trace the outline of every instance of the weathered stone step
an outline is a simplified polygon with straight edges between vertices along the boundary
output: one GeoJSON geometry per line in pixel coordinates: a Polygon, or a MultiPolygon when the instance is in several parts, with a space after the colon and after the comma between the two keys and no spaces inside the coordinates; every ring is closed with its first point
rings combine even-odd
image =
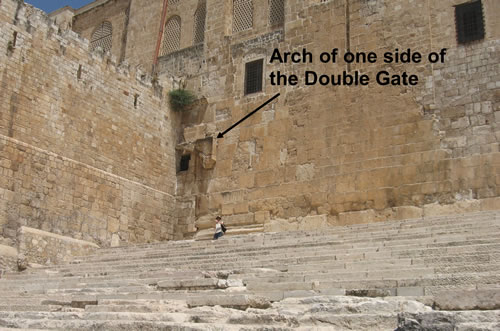
{"type": "MultiPolygon", "coordinates": [[[[87,330],[91,331],[100,330],[118,331],[129,330],[158,330],[181,331],[200,331],[212,329],[214,323],[197,323],[183,322],[179,323],[159,321],[149,321],[145,320],[139,321],[125,319],[109,321],[104,320],[100,321],[74,320],[53,320],[49,319],[37,320],[33,320],[21,318],[3,318],[0,322],[0,326],[4,325],[10,328],[16,328],[26,326],[31,330],[34,328],[40,329],[41,328],[48,330],[87,330]]],[[[262,328],[258,327],[253,327],[250,325],[238,325],[227,326],[219,325],[218,330],[236,331],[237,330],[258,330],[262,328]]],[[[270,331],[277,330],[307,330],[307,328],[294,329],[279,326],[275,328],[271,327],[265,329],[270,331]]],[[[322,328],[322,330],[328,330],[328,328],[322,328]]]]}
{"type": "MultiPolygon", "coordinates": [[[[415,287],[422,288],[432,288],[436,290],[442,290],[447,287],[459,285],[471,285],[476,286],[480,284],[498,284],[499,277],[497,272],[493,273],[479,273],[475,272],[470,274],[450,275],[436,274],[432,276],[423,276],[415,278],[413,273],[410,278],[377,278],[384,275],[373,273],[367,274],[367,278],[350,276],[340,280],[330,280],[327,276],[325,279],[300,276],[297,280],[286,274],[269,279],[263,278],[252,278],[243,281],[248,284],[246,290],[252,292],[271,291],[278,291],[285,292],[311,290],[350,289],[384,289],[411,288],[415,287]]],[[[191,291],[187,293],[183,291],[166,292],[162,293],[153,289],[143,287],[135,291],[118,291],[88,292],[84,295],[62,290],[49,293],[48,297],[54,300],[81,300],[94,301],[105,298],[142,298],[154,297],[158,299],[185,299],[198,291],[191,291]]],[[[178,288],[182,290],[187,288],[200,289],[204,287],[192,284],[188,286],[175,286],[165,287],[173,289],[178,288]]],[[[220,293],[220,291],[203,291],[204,295],[211,295],[220,293]]],[[[42,300],[45,296],[39,296],[38,299],[42,300]]],[[[11,302],[20,303],[15,300],[11,302]]]]}
{"type": "MultiPolygon", "coordinates": [[[[336,272],[344,271],[385,270],[390,270],[398,268],[405,265],[409,268],[428,267],[437,270],[443,270],[464,267],[468,266],[467,262],[473,260],[473,254],[466,256],[453,256],[433,257],[429,263],[428,258],[406,259],[382,259],[365,260],[346,263],[342,261],[328,260],[324,259],[319,261],[299,262],[292,260],[294,264],[286,263],[282,260],[274,261],[267,263],[248,263],[245,268],[267,268],[271,267],[276,268],[280,262],[283,266],[276,269],[292,272],[299,272],[305,269],[315,272],[327,271],[336,272]]],[[[75,286],[79,284],[88,285],[102,282],[111,284],[114,283],[118,286],[128,284],[145,284],[149,282],[153,279],[165,279],[161,272],[157,277],[153,271],[146,274],[142,274],[140,279],[135,280],[126,277],[133,277],[134,274],[121,273],[121,278],[115,276],[111,273],[105,276],[92,277],[46,278],[38,279],[43,281],[43,286],[50,287],[54,285],[59,286],[75,286]]],[[[477,265],[478,270],[486,268],[497,270],[499,265],[498,258],[498,254],[493,256],[488,256],[488,254],[482,254],[478,258],[474,265],[477,265]]],[[[22,280],[6,280],[0,284],[0,288],[15,288],[24,284],[22,280]]],[[[236,271],[246,269],[239,264],[233,265],[226,262],[224,269],[236,271]]],[[[194,272],[189,272],[185,277],[177,276],[171,278],[173,279],[182,279],[188,277],[200,277],[200,273],[197,268],[194,272]]],[[[213,270],[217,270],[217,266],[214,266],[213,270]]],[[[209,265],[204,268],[209,270],[209,265]]]]}
{"type": "Polygon", "coordinates": [[[500,253],[490,253],[453,255],[422,257],[415,258],[397,257],[387,258],[375,256],[361,260],[351,261],[338,260],[334,258],[315,258],[299,260],[297,264],[289,264],[288,272],[298,271],[306,269],[313,272],[325,270],[337,270],[342,269],[361,270],[372,269],[370,270],[386,269],[390,269],[394,267],[407,266],[422,267],[422,266],[435,268],[446,267],[465,267],[471,262],[480,267],[484,266],[491,266],[496,269],[500,263],[500,253]]]}
{"type": "MultiPolygon", "coordinates": [[[[289,249],[306,250],[310,247],[334,247],[346,249],[356,247],[362,248],[366,246],[382,246],[379,244],[383,242],[383,246],[394,246],[403,245],[408,243],[413,244],[417,243],[426,244],[442,244],[446,245],[449,242],[462,242],[472,240],[493,240],[500,237],[500,232],[492,232],[490,228],[487,233],[470,235],[455,235],[425,236],[421,238],[414,238],[420,240],[414,240],[404,241],[408,239],[399,237],[393,238],[384,237],[372,239],[365,239],[354,242],[334,240],[330,239],[322,241],[316,241],[305,243],[299,243],[295,241],[289,241],[280,245],[267,246],[262,245],[252,246],[247,246],[237,242],[234,246],[227,246],[235,252],[250,252],[268,250],[278,250],[289,249]]],[[[215,254],[225,252],[219,248],[210,246],[203,250],[184,251],[179,253],[168,251],[153,251],[143,252],[135,255],[145,258],[156,258],[163,257],[170,258],[188,256],[203,256],[209,254],[215,254]]],[[[114,255],[110,257],[103,258],[105,263],[116,259],[120,257],[114,255]]]]}
{"type": "MultiPolygon", "coordinates": [[[[323,244],[339,244],[347,242],[351,244],[359,243],[385,241],[389,246],[391,241],[396,241],[403,242],[403,240],[420,239],[424,239],[430,242],[448,241],[454,239],[468,240],[483,237],[479,230],[475,229],[475,235],[466,234],[466,229],[460,229],[455,232],[438,234],[433,233],[429,234],[425,233],[417,234],[412,233],[408,234],[392,235],[383,232],[380,236],[373,235],[352,240],[347,240],[343,237],[336,240],[334,236],[324,236],[323,240],[306,240],[308,241],[293,240],[289,238],[279,245],[275,242],[271,245],[266,245],[266,248],[273,248],[277,249],[283,245],[290,246],[290,244],[300,247],[308,246],[305,244],[313,244],[317,246],[323,244]]],[[[118,255],[127,254],[130,258],[134,258],[135,256],[147,258],[154,258],[162,256],[168,257],[203,254],[208,252],[216,250],[209,246],[202,249],[183,249],[178,251],[164,248],[160,249],[151,248],[153,249],[134,252],[122,252],[117,248],[114,250],[118,253],[110,254],[101,254],[98,256],[90,256],[85,260],[100,261],[112,261],[118,258],[118,255]]],[[[230,247],[234,245],[238,246],[236,250],[258,250],[262,248],[263,242],[256,245],[235,242],[224,246],[230,247]]],[[[494,235],[498,237],[500,234],[500,226],[494,228],[490,227],[484,229],[484,234],[488,234],[490,237],[494,235]]],[[[224,248],[219,245],[217,249],[224,248]]]]}
{"type": "MultiPolygon", "coordinates": [[[[114,330],[121,327],[127,330],[160,329],[176,330],[177,322],[187,326],[184,330],[190,330],[190,326],[196,327],[196,330],[209,330],[213,329],[208,323],[217,325],[217,330],[247,330],[253,326],[262,330],[262,322],[266,324],[266,330],[274,330],[273,327],[277,327],[281,330],[287,330],[287,325],[297,324],[295,317],[288,315],[279,316],[276,312],[269,313],[249,314],[234,312],[228,317],[212,314],[208,311],[196,310],[192,314],[180,313],[161,313],[83,312],[59,313],[55,312],[41,313],[14,313],[10,312],[0,313],[0,323],[16,327],[16,321],[21,321],[29,327],[56,328],[92,330],[99,329],[114,330]],[[192,323],[194,321],[199,323],[192,323]]],[[[349,328],[371,325],[376,321],[378,326],[384,328],[395,328],[397,321],[397,312],[383,312],[375,314],[365,313],[341,313],[333,314],[329,312],[324,314],[316,313],[317,319],[311,316],[306,317],[303,321],[303,325],[316,325],[318,321],[327,319],[330,330],[333,325],[349,325],[349,328]]],[[[293,330],[301,329],[295,327],[293,330]]]]}
{"type": "MultiPolygon", "coordinates": [[[[457,268],[466,267],[472,262],[480,268],[491,267],[492,270],[497,270],[500,259],[500,253],[485,253],[471,254],[470,252],[466,254],[412,258],[401,258],[397,257],[389,258],[385,255],[379,256],[376,254],[370,255],[365,259],[354,261],[339,260],[337,256],[313,256],[309,258],[302,258],[295,261],[298,264],[289,264],[287,268],[289,272],[296,272],[306,269],[311,272],[351,270],[386,270],[403,266],[445,268],[457,268]]],[[[116,286],[126,285],[136,283],[146,284],[148,280],[155,278],[167,277],[172,280],[199,277],[203,277],[203,273],[199,271],[187,271],[183,270],[176,273],[160,271],[125,273],[110,273],[106,276],[86,277],[79,277],[76,273],[71,277],[64,277],[64,275],[53,275],[47,278],[45,274],[36,279],[46,287],[54,286],[63,287],[69,286],[88,285],[95,283],[117,284],[116,286]]],[[[26,284],[25,279],[6,279],[0,284],[0,288],[14,288],[17,286],[26,284]]],[[[239,275],[232,275],[229,277],[236,277],[239,275]]]]}
{"type": "Polygon", "coordinates": [[[0,311],[7,312],[53,312],[61,310],[61,306],[53,305],[44,305],[22,304],[14,304],[6,305],[0,304],[0,311]]]}
{"type": "MultiPolygon", "coordinates": [[[[417,241],[413,240],[408,242],[404,241],[392,242],[383,242],[380,246],[370,241],[358,245],[336,244],[325,244],[323,245],[315,244],[313,254],[317,255],[325,251],[335,250],[339,254],[344,252],[361,251],[368,249],[395,249],[400,248],[439,247],[455,245],[470,245],[476,243],[497,243],[500,239],[500,234],[495,236],[491,235],[486,239],[480,237],[465,239],[464,237],[460,242],[456,238],[446,238],[446,241],[439,238],[435,239],[431,238],[417,241]]],[[[185,254],[177,256],[172,256],[168,254],[150,254],[147,256],[139,256],[131,257],[127,256],[127,261],[132,261],[136,260],[143,261],[163,261],[167,260],[172,262],[181,261],[195,261],[217,256],[225,257],[238,256],[245,256],[249,257],[267,255],[276,255],[281,254],[292,255],[311,254],[311,249],[308,247],[298,247],[294,245],[291,247],[267,249],[262,248],[241,250],[237,249],[233,249],[228,252],[212,251],[214,252],[199,252],[195,254],[185,254]]],[[[109,266],[121,264],[124,256],[111,259],[99,261],[91,264],[94,266],[104,264],[109,266]]],[[[84,268],[92,263],[81,263],[77,265],[84,268]]]]}
{"type": "MultiPolygon", "coordinates": [[[[341,238],[339,233],[354,233],[358,235],[362,233],[361,229],[367,229],[369,236],[374,236],[377,232],[387,236],[388,230],[383,227],[391,226],[401,232],[412,231],[419,229],[424,229],[427,234],[435,225],[445,229],[449,228],[450,223],[454,223],[455,229],[463,229],[467,226],[476,230],[480,229],[481,223],[481,215],[483,221],[487,223],[485,229],[489,228],[489,225],[498,225],[500,213],[491,213],[486,215],[479,214],[475,218],[473,213],[465,225],[460,223],[460,217],[456,220],[445,223],[441,221],[437,223],[420,219],[416,221],[407,221],[399,222],[397,226],[391,222],[345,227],[337,227],[333,229],[307,233],[307,238],[314,238],[314,236],[331,236],[331,238],[341,238]]],[[[141,245],[129,247],[111,248],[100,250],[100,254],[88,257],[92,259],[106,256],[106,254],[121,254],[127,252],[139,251],[142,252],[150,248],[154,248],[170,250],[177,248],[181,250],[188,249],[196,250],[207,246],[202,243],[191,241],[185,242],[175,242],[151,244],[141,245]]],[[[280,234],[263,234],[262,237],[258,236],[251,236],[253,237],[250,241],[247,236],[233,237],[232,241],[226,240],[226,243],[230,244],[258,242],[262,244],[266,238],[271,243],[279,242],[280,238],[287,240],[293,236],[293,231],[280,234]]],[[[304,238],[304,232],[297,232],[297,238],[304,238]]]]}
{"type": "MultiPolygon", "coordinates": [[[[177,323],[154,321],[131,321],[127,320],[115,321],[83,321],[77,320],[69,321],[47,320],[31,320],[15,318],[13,319],[6,318],[0,321],[0,326],[5,325],[11,328],[16,328],[28,325],[30,330],[56,330],[80,330],[84,331],[107,330],[111,331],[136,330],[157,330],[180,331],[197,331],[214,330],[214,323],[195,323],[193,322],[177,323]]],[[[235,331],[242,330],[249,331],[258,330],[262,331],[262,326],[254,326],[247,324],[238,324],[234,323],[227,325],[217,324],[217,331],[235,331]]],[[[284,325],[274,326],[270,325],[265,328],[266,331],[310,331],[312,326],[288,327],[284,325]]],[[[329,326],[314,326],[314,331],[330,331],[333,329],[329,326]]],[[[339,326],[338,331],[350,330],[339,326]]],[[[375,331],[384,329],[373,329],[375,331]]]]}
{"type": "Polygon", "coordinates": [[[489,330],[500,330],[500,310],[495,311],[468,311],[460,312],[438,311],[433,311],[414,313],[405,312],[398,315],[398,329],[395,331],[414,330],[472,330],[476,331],[489,330]]]}
{"type": "MultiPolygon", "coordinates": [[[[388,248],[372,248],[379,251],[375,253],[387,252],[390,251],[391,255],[395,255],[411,257],[429,255],[438,255],[444,252],[449,253],[481,252],[498,250],[500,244],[474,244],[478,242],[484,242],[484,240],[478,240],[466,242],[452,242],[449,246],[438,244],[427,245],[425,249],[411,249],[406,245],[388,248]],[[432,247],[437,246],[436,249],[432,247]]],[[[73,265],[69,268],[68,266],[58,266],[59,269],[68,272],[77,273],[82,270],[89,272],[110,272],[112,271],[120,273],[127,269],[138,267],[147,268],[177,267],[181,264],[185,264],[187,261],[178,261],[162,265],[161,260],[150,263],[146,263],[139,265],[128,264],[124,265],[118,263],[104,266],[98,268],[94,266],[90,269],[83,265],[73,265]]],[[[35,273],[27,274],[26,275],[6,274],[4,278],[11,278],[11,275],[19,279],[24,278],[28,278],[32,275],[47,271],[43,270],[39,270],[35,273]]],[[[220,257],[219,260],[227,264],[232,262],[229,257],[220,257]]],[[[277,262],[279,259],[273,258],[269,259],[259,259],[260,262],[277,262]]],[[[206,263],[202,263],[195,266],[201,268],[210,268],[206,263]]],[[[281,259],[285,263],[294,263],[293,259],[281,259]]],[[[354,253],[358,250],[354,249],[349,251],[354,253]]],[[[233,259],[241,260],[241,257],[236,257],[233,259]]],[[[52,267],[51,271],[59,271],[52,267]]],[[[301,263],[309,257],[304,257],[301,263]]],[[[190,265],[191,270],[194,265],[190,265]]]]}
{"type": "MultiPolygon", "coordinates": [[[[439,326],[443,330],[452,327],[458,330],[494,330],[498,324],[498,312],[426,312],[404,313],[397,313],[387,312],[379,314],[355,313],[331,314],[331,309],[323,313],[307,314],[294,320],[306,326],[295,327],[294,322],[289,313],[277,319],[278,314],[274,313],[252,315],[243,313],[234,315],[227,319],[221,321],[217,325],[217,330],[262,330],[262,322],[266,323],[265,329],[270,331],[277,330],[309,330],[313,327],[317,331],[330,330],[395,330],[398,326],[403,326],[407,320],[420,321],[422,327],[429,330],[439,326]],[[281,325],[276,321],[283,321],[281,325]],[[477,321],[471,324],[470,320],[477,321]],[[287,321],[291,326],[286,326],[287,321]],[[328,326],[317,326],[321,324],[328,326]]],[[[213,330],[213,323],[195,323],[191,322],[182,324],[158,321],[153,322],[132,320],[101,320],[93,321],[71,320],[56,320],[42,319],[34,320],[18,318],[3,318],[0,324],[12,327],[19,327],[28,325],[30,329],[43,327],[52,329],[107,330],[152,330],[161,329],[177,331],[206,330],[213,330]]]]}
{"type": "Polygon", "coordinates": [[[270,274],[230,274],[228,281],[222,279],[208,278],[187,278],[176,280],[164,280],[167,278],[154,278],[144,279],[142,283],[136,280],[116,281],[111,280],[89,283],[59,283],[35,285],[20,285],[17,292],[12,289],[8,292],[3,291],[3,297],[15,297],[24,292],[54,295],[91,293],[95,295],[99,293],[103,294],[110,293],[151,293],[156,290],[150,286],[157,286],[163,290],[174,289],[176,290],[214,288],[212,289],[243,286],[242,282],[251,284],[256,283],[261,284],[283,282],[339,280],[360,280],[380,277],[394,279],[413,277],[421,277],[426,275],[462,273],[499,272],[500,265],[483,264],[485,265],[448,267],[420,268],[403,269],[395,264],[392,269],[378,268],[368,268],[364,271],[353,272],[345,269],[334,270],[330,269],[316,270],[312,268],[298,269],[292,272],[270,274]]]}
{"type": "Polygon", "coordinates": [[[307,271],[292,273],[282,273],[270,276],[260,275],[242,275],[241,279],[247,286],[250,291],[263,286],[269,287],[269,284],[284,282],[310,282],[319,281],[321,282],[333,280],[338,281],[354,281],[368,279],[386,279],[395,280],[412,278],[417,279],[434,276],[434,275],[442,277],[446,275],[453,276],[453,272],[458,271],[464,274],[469,273],[479,275],[483,274],[488,275],[498,273],[500,268],[489,268],[485,265],[485,270],[468,270],[452,269],[450,273],[441,271],[434,268],[414,268],[386,270],[375,270],[352,272],[347,271],[341,272],[325,272],[321,273],[312,271],[307,271]]]}

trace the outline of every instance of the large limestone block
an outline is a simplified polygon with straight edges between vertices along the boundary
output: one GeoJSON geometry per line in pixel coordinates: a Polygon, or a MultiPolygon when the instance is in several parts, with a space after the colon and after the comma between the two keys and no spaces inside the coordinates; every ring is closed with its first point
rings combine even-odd
{"type": "Polygon", "coordinates": [[[198,140],[204,139],[206,136],[206,124],[201,124],[194,126],[190,127],[186,127],[184,130],[184,138],[186,142],[194,142],[198,140]]]}
{"type": "Polygon", "coordinates": [[[307,216],[301,219],[299,223],[299,230],[312,231],[320,229],[323,229],[328,227],[327,215],[325,214],[323,215],[319,215],[307,216]]]}
{"type": "Polygon", "coordinates": [[[338,225],[345,225],[358,224],[371,223],[376,221],[376,219],[377,213],[373,210],[369,210],[350,212],[340,213],[338,216],[338,225]]]}
{"type": "Polygon", "coordinates": [[[264,231],[267,232],[273,232],[292,231],[297,231],[298,229],[298,223],[293,220],[297,220],[296,219],[290,220],[284,219],[273,219],[268,221],[268,222],[264,224],[264,231]]]}
{"type": "Polygon", "coordinates": [[[301,165],[298,165],[296,169],[296,177],[297,181],[308,181],[313,179],[315,174],[315,171],[314,164],[305,164],[301,165]]]}
{"type": "Polygon", "coordinates": [[[442,310],[491,310],[500,309],[500,289],[496,288],[491,289],[473,290],[453,290],[443,291],[435,294],[434,297],[435,306],[442,310]]]}
{"type": "Polygon", "coordinates": [[[264,309],[269,308],[271,304],[268,299],[259,296],[247,295],[222,295],[218,296],[206,296],[192,297],[187,300],[187,303],[190,308],[202,306],[216,306],[229,307],[239,309],[256,308],[260,309],[264,309]]]}
{"type": "Polygon", "coordinates": [[[424,212],[424,216],[428,217],[448,215],[459,214],[474,212],[480,211],[480,204],[479,200],[465,200],[463,201],[459,201],[453,204],[443,205],[436,203],[426,205],[425,204],[423,208],[424,212]]]}
{"type": "Polygon", "coordinates": [[[480,200],[480,207],[481,211],[498,210],[500,210],[500,197],[497,197],[493,198],[489,198],[480,200]]]}
{"type": "Polygon", "coordinates": [[[292,231],[312,231],[329,227],[328,219],[326,214],[322,215],[314,215],[310,216],[287,219],[276,219],[268,220],[264,225],[264,231],[269,232],[292,231]]]}
{"type": "Polygon", "coordinates": [[[173,280],[161,281],[157,282],[158,288],[166,290],[185,289],[195,289],[212,288],[216,288],[218,284],[218,279],[212,278],[201,278],[197,279],[173,280]]]}

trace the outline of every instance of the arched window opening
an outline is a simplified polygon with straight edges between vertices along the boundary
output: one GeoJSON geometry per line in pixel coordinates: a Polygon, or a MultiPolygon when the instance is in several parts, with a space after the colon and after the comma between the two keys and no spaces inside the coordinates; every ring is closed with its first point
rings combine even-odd
{"type": "Polygon", "coordinates": [[[253,27],[253,0],[233,0],[233,33],[234,33],[250,29],[253,27]]]}
{"type": "Polygon", "coordinates": [[[92,35],[90,43],[90,48],[93,52],[97,47],[101,47],[104,52],[110,51],[112,47],[112,25],[109,21],[104,21],[96,28],[92,35]]]}
{"type": "Polygon", "coordinates": [[[161,56],[171,53],[180,49],[181,20],[179,16],[172,16],[167,22],[163,34],[163,40],[160,55],[161,56]]]}
{"type": "Polygon", "coordinates": [[[206,14],[206,1],[202,1],[195,13],[194,18],[194,44],[203,43],[204,41],[205,30],[206,14]]]}

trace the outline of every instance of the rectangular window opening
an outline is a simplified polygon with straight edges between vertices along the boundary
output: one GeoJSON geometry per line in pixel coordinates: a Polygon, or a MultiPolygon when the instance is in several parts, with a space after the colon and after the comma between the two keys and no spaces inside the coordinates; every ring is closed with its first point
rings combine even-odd
{"type": "Polygon", "coordinates": [[[483,39],[485,35],[483,14],[481,1],[470,2],[458,5],[455,8],[455,16],[457,36],[457,40],[459,44],[463,44],[468,43],[474,41],[483,39]]]}
{"type": "Polygon", "coordinates": [[[189,164],[191,156],[190,154],[185,154],[187,155],[182,155],[181,158],[180,163],[179,172],[187,171],[189,168],[189,164]]]}
{"type": "Polygon", "coordinates": [[[255,61],[250,62],[245,64],[245,94],[249,94],[258,92],[262,91],[263,66],[263,58],[255,61]]]}

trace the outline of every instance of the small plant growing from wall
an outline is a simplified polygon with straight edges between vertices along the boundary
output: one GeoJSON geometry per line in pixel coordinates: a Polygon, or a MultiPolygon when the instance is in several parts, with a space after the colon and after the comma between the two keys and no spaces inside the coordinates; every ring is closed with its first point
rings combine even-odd
{"type": "Polygon", "coordinates": [[[7,45],[7,54],[8,56],[12,55],[13,51],[14,53],[15,47],[12,41],[9,41],[7,45]]]}
{"type": "Polygon", "coordinates": [[[196,98],[194,94],[190,91],[185,89],[186,88],[179,88],[169,92],[169,100],[171,108],[175,111],[182,111],[186,109],[189,105],[193,104],[196,98]]]}
{"type": "Polygon", "coordinates": [[[16,31],[14,32],[13,33],[13,40],[8,42],[7,47],[7,55],[10,56],[14,51],[16,46],[17,38],[17,31],[16,31]]]}

